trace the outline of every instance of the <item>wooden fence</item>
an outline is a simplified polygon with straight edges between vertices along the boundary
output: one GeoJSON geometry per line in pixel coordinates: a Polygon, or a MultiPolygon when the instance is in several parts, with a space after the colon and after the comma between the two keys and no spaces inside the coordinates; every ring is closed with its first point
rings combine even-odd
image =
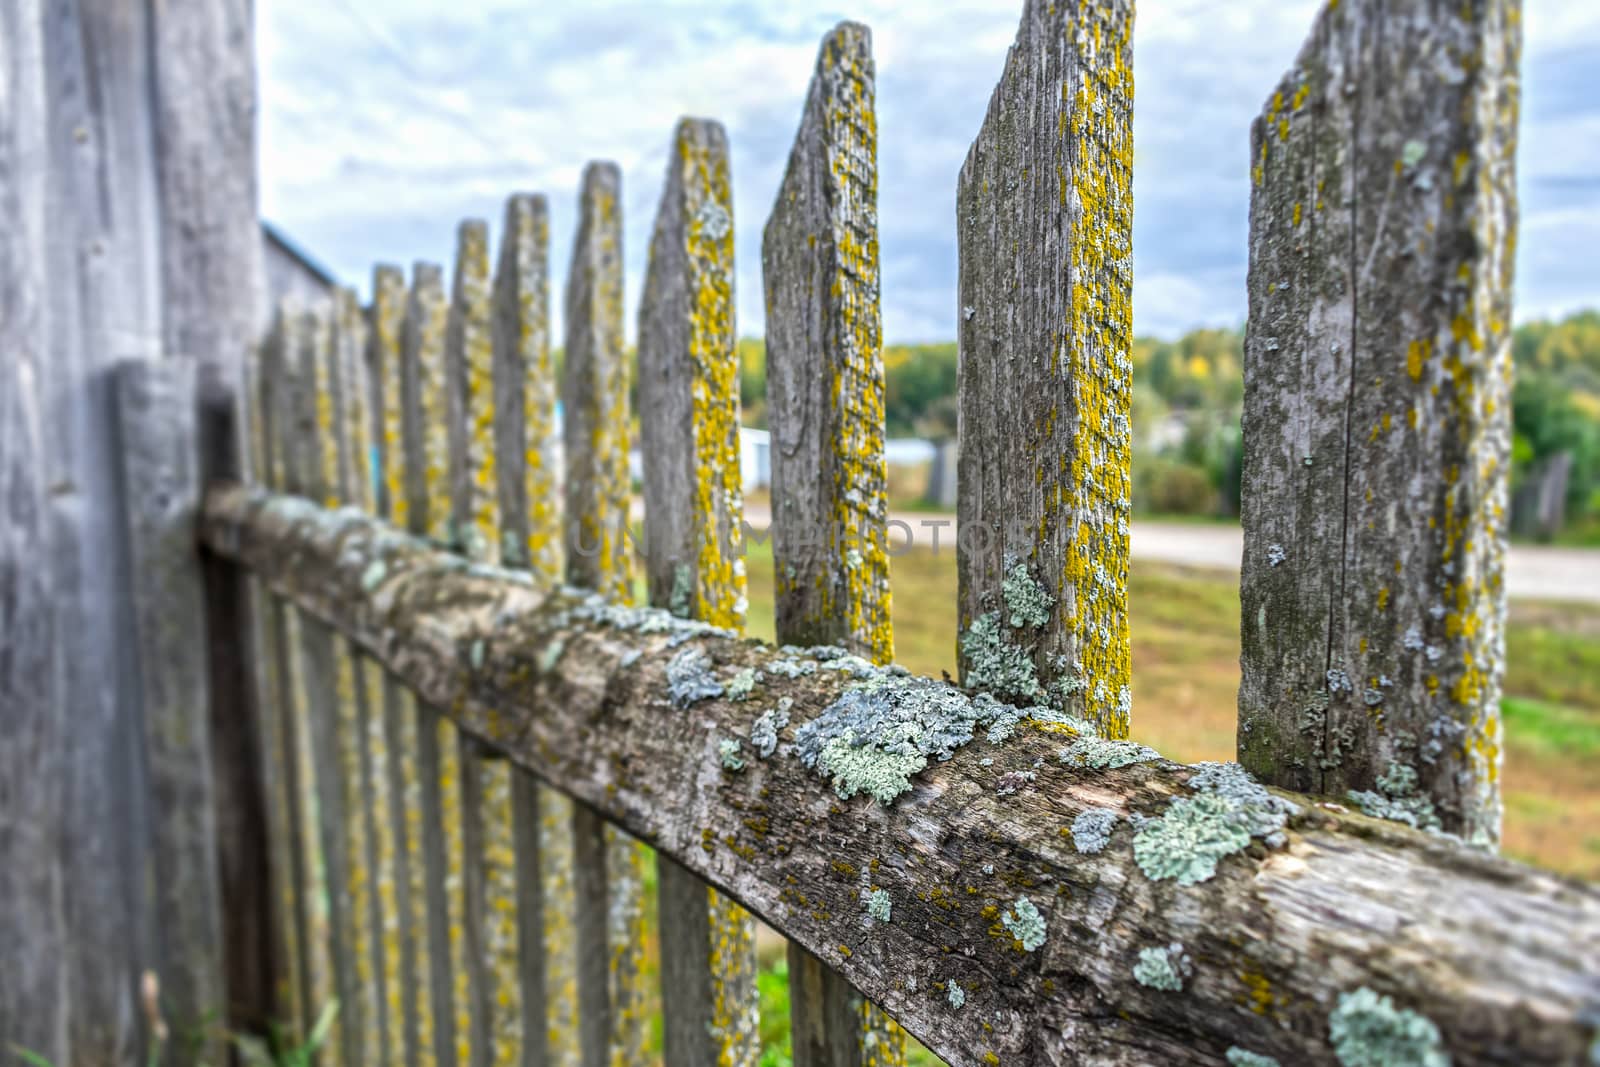
{"type": "MultiPolygon", "coordinates": [[[[508,200],[495,260],[485,222],[462,223],[448,299],[439,266],[376,267],[369,308],[344,293],[330,317],[283,308],[245,378],[248,478],[204,484],[192,456],[194,374],[174,361],[131,363],[117,393],[157,825],[161,912],[216,918],[214,830],[195,756],[205,684],[185,643],[200,616],[250,669],[259,699],[276,1009],[303,1033],[337,1001],[325,1064],[638,1065],[658,1012],[669,1065],[756,1064],[755,914],[788,939],[794,1062],[802,1067],[904,1063],[904,1027],[953,1064],[1585,1064],[1600,1050],[1600,892],[1496,858],[1518,5],[1332,0],[1253,130],[1239,764],[1177,765],[1127,738],[1133,709],[1126,605],[1131,439],[1132,3],[1026,4],[1015,46],[960,177],[960,686],[893,666],[876,210],[874,69],[867,29],[845,22],[825,37],[764,243],[778,648],[747,639],[729,148],[722,126],[686,118],[674,131],[637,326],[643,533],[629,529],[630,369],[624,352],[621,175],[610,163],[585,170],[569,278],[560,384],[550,351],[547,207],[540,195],[508,200]],[[655,851],[660,983],[647,982],[647,850],[655,851]],[[196,513],[211,577],[194,570],[187,541],[196,513]]],[[[216,998],[218,932],[195,922],[169,940],[168,1014],[197,1019],[216,998]]]]}

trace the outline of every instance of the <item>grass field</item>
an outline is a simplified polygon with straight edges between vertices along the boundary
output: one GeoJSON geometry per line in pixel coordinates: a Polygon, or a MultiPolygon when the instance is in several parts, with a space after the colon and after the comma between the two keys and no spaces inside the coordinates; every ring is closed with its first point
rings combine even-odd
{"type": "MultiPolygon", "coordinates": [[[[1503,788],[1506,811],[1503,849],[1506,855],[1559,872],[1600,880],[1600,607],[1513,602],[1508,633],[1504,710],[1506,742],[1503,788]]],[[[1238,575],[1136,562],[1129,581],[1134,684],[1132,737],[1182,761],[1233,759],[1239,665],[1238,575]]],[[[923,674],[955,673],[956,575],[954,554],[915,550],[897,556],[890,562],[896,661],[923,674]]],[[[788,1004],[782,940],[764,931],[760,945],[763,1067],[788,1065],[788,1004]]],[[[772,565],[769,545],[759,544],[748,555],[751,635],[773,638],[772,565]]],[[[910,1059],[915,1065],[939,1063],[918,1047],[910,1059]]]]}

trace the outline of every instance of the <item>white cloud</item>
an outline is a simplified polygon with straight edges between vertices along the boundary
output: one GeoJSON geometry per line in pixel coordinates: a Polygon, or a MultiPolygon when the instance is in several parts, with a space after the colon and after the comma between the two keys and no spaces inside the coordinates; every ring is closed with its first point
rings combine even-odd
{"type": "MultiPolygon", "coordinates": [[[[450,260],[457,221],[471,215],[498,223],[505,195],[526,189],[548,193],[552,207],[553,306],[558,315],[579,174],[589,158],[613,158],[624,167],[630,327],[671,130],[682,113],[716,117],[728,125],[733,153],[741,330],[756,334],[761,327],[760,233],[783,169],[820,36],[845,13],[873,26],[879,85],[880,205],[885,331],[891,340],[947,339],[955,333],[954,181],[1014,35],[1018,4],[979,0],[910,4],[897,0],[860,0],[845,11],[819,0],[754,5],[741,0],[322,0],[266,0],[261,6],[263,211],[342,276],[364,288],[372,261],[450,260]]],[[[1237,323],[1243,318],[1248,124],[1298,49],[1318,5],[1311,0],[1141,0],[1136,33],[1136,328],[1174,334],[1192,325],[1237,323]]],[[[1527,0],[1519,301],[1524,313],[1567,309],[1599,292],[1591,264],[1600,207],[1600,112],[1586,72],[1600,62],[1600,12],[1595,5],[1527,0]]]]}

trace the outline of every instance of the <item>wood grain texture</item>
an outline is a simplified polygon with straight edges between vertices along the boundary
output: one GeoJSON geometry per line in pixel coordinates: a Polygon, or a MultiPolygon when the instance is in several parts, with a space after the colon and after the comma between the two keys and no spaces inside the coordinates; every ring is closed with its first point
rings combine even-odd
{"type": "MultiPolygon", "coordinates": [[[[639,318],[639,376],[649,603],[680,615],[743,630],[746,607],[739,441],[739,363],[736,349],[732,197],[726,132],[716,121],[681,119],[675,131],[655,225],[639,318]]],[[[754,922],[748,914],[668,858],[658,861],[658,908],[665,1063],[674,1066],[755,1064],[760,1053],[754,922]]]]}
{"type": "MultiPolygon", "coordinates": [[[[240,433],[245,359],[266,324],[258,321],[262,275],[257,168],[254,6],[252,0],[224,0],[202,4],[148,4],[148,32],[140,44],[149,50],[148,117],[154,148],[154,178],[158,194],[160,307],[163,357],[194,360],[204,369],[200,377],[202,482],[234,476],[248,464],[250,442],[240,433]]],[[[267,824],[268,786],[263,755],[266,733],[253,681],[251,593],[239,572],[203,558],[211,665],[211,727],[226,969],[226,1024],[259,1030],[273,1017],[272,903],[267,824]]]]}
{"type": "Polygon", "coordinates": [[[962,166],[957,193],[960,310],[959,603],[962,682],[1021,703],[1044,703],[1089,721],[1106,737],[1127,737],[1132,697],[1126,593],[1131,502],[1132,280],[1132,3],[1029,1],[983,124],[962,166]]]}
{"type": "Polygon", "coordinates": [[[777,577],[777,625],[787,640],[804,645],[838,643],[874,662],[887,662],[894,655],[889,620],[886,473],[883,445],[884,395],[878,265],[875,76],[868,28],[849,22],[838,25],[823,41],[783,181],[763,234],[769,420],[772,427],[773,550],[777,577]]]}
{"type": "Polygon", "coordinates": [[[152,887],[153,957],[148,965],[160,976],[163,1013],[173,1033],[195,1036],[169,1053],[173,1063],[216,1062],[223,1042],[210,1020],[226,1017],[227,1003],[215,787],[212,760],[204,577],[194,537],[201,492],[198,440],[197,368],[192,361],[133,361],[115,367],[113,388],[134,615],[144,759],[147,768],[151,837],[145,860],[146,883],[152,887]]]}
{"type": "Polygon", "coordinates": [[[1418,802],[1447,830],[1491,846],[1499,837],[1500,683],[1503,661],[1505,512],[1509,462],[1510,314],[1521,5],[1511,0],[1452,5],[1420,1],[1330,6],[1252,129],[1250,324],[1246,344],[1241,761],[1278,785],[1326,793],[1367,790],[1376,802],[1418,802]]]}
{"type": "Polygon", "coordinates": [[[9,966],[0,970],[0,1030],[11,1040],[59,1063],[69,1062],[68,958],[61,842],[67,768],[66,723],[61,716],[51,569],[39,563],[50,558],[51,515],[41,380],[49,354],[45,257],[48,172],[41,164],[45,155],[46,86],[39,0],[21,0],[0,7],[0,225],[7,237],[0,245],[0,631],[6,634],[0,658],[0,808],[0,926],[0,942],[8,946],[9,966]]]}
{"type": "MultiPolygon", "coordinates": [[[[772,491],[777,634],[781,643],[841,645],[877,664],[893,660],[888,574],[884,399],[878,267],[875,74],[868,28],[847,21],[824,38],[780,192],[763,234],[769,420],[773,432],[772,491]]],[[[870,1006],[862,1018],[859,994],[802,946],[790,942],[790,982],[817,994],[790,1000],[796,1067],[862,1064],[881,1045],[886,1065],[903,1062],[903,1034],[870,1006]]]]}
{"type": "MultiPolygon", "coordinates": [[[[724,774],[716,740],[747,733],[756,708],[721,695],[676,709],[666,673],[685,647],[674,635],[583,622],[584,591],[539,591],[515,573],[472,568],[374,521],[232,487],[210,495],[203,535],[210,545],[253,568],[278,592],[349,634],[421,693],[532,773],[557,778],[580,800],[723,890],[834,968],[952,1064],[1013,1063],[1220,1064],[1231,1046],[1294,1063],[1333,1064],[1328,1021],[1340,994],[1366,987],[1431,1020],[1454,1064],[1581,1062],[1595,1037],[1592,1013],[1600,987],[1600,891],[1397,825],[1318,805],[1297,795],[1279,847],[1260,842],[1221,858],[1213,877],[1186,886],[1145,876],[1127,818],[1167,817],[1176,801],[1195,797],[1195,769],[1156,758],[1104,771],[1059,760],[1062,736],[1025,725],[998,746],[978,739],[916,776],[912,791],[887,807],[864,796],[841,802],[824,779],[785,750],[724,774]],[[1144,986],[1132,975],[1140,949],[1181,942],[1192,966],[1180,994],[1144,986]],[[1079,852],[1070,830],[1079,813],[1101,806],[1120,813],[1104,849],[1079,852]],[[1040,913],[1043,940],[1030,952],[1003,922],[1025,895],[1040,913]],[[892,896],[892,921],[862,924],[862,872],[892,896]],[[1007,775],[1034,771],[1025,795],[1002,795],[1007,775]],[[386,580],[364,589],[359,575],[381,559],[386,580]],[[966,993],[961,1008],[950,1004],[951,979],[966,993]]],[[[773,666],[784,654],[733,636],[701,636],[693,643],[720,682],[747,668],[764,671],[758,706],[787,696],[796,728],[816,718],[853,679],[829,669],[791,679],[773,666]]]]}
{"type": "MultiPolygon", "coordinates": [[[[565,479],[565,553],[567,582],[602,590],[625,601],[631,596],[632,553],[627,534],[630,493],[627,465],[629,443],[628,380],[622,318],[623,284],[621,173],[616,164],[600,162],[586,166],[580,191],[579,222],[566,289],[566,339],[562,386],[565,479]]],[[[579,804],[572,816],[578,1013],[582,1063],[587,1067],[642,1063],[650,993],[640,974],[643,949],[642,854],[639,845],[579,804]]]]}
{"type": "Polygon", "coordinates": [[[41,290],[49,351],[36,365],[50,529],[49,548],[38,564],[49,570],[55,649],[56,705],[68,715],[59,838],[62,859],[71,1060],[88,1063],[123,1062],[144,1055],[146,1034],[135,996],[149,948],[148,895],[139,875],[148,831],[139,745],[136,675],[122,518],[118,508],[109,369],[121,359],[162,356],[161,222],[150,90],[153,75],[148,6],[58,0],[38,10],[44,85],[43,145],[23,166],[44,172],[42,268],[49,283],[41,290]]]}

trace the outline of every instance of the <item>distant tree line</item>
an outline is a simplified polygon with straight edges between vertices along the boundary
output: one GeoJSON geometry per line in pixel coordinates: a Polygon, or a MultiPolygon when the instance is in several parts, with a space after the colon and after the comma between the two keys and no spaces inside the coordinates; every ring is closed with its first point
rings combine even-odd
{"type": "MultiPolygon", "coordinates": [[[[1198,329],[1171,341],[1137,337],[1133,346],[1134,503],[1137,511],[1149,514],[1234,515],[1238,512],[1243,333],[1233,329],[1198,329]]],[[[1600,311],[1587,310],[1558,321],[1534,321],[1514,330],[1513,491],[1560,456],[1566,456],[1565,523],[1569,534],[1600,539],[1600,311]]],[[[955,343],[885,346],[887,433],[892,436],[954,437],[958,355],[955,343]]],[[[757,338],[739,342],[745,425],[765,427],[765,345],[757,338]]]]}

